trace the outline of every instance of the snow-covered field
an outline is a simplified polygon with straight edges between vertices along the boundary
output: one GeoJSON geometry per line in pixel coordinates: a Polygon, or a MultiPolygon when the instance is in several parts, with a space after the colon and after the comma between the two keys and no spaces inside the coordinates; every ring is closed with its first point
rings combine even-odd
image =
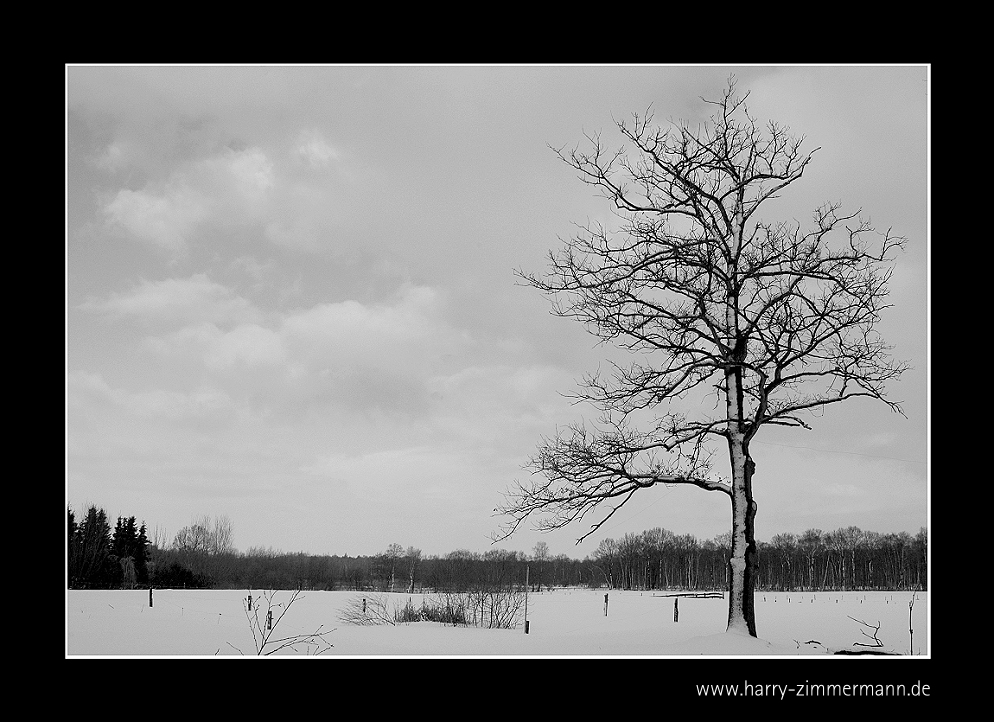
{"type": "MultiPolygon", "coordinates": [[[[385,596],[390,607],[421,603],[421,595],[304,591],[277,627],[274,638],[333,629],[327,640],[332,646],[323,656],[672,656],[712,655],[733,657],[813,655],[841,649],[866,649],[853,643],[873,644],[874,626],[883,651],[928,656],[928,592],[757,593],[756,610],[759,639],[724,633],[728,601],[714,598],[680,598],[678,622],[673,622],[674,599],[660,596],[663,592],[609,591],[607,617],[604,613],[604,590],[556,590],[528,595],[529,629],[499,630],[446,626],[431,622],[376,626],[354,626],[341,621],[340,614],[352,600],[385,596]]],[[[249,590],[153,590],[151,608],[148,590],[66,591],[66,656],[175,656],[254,655],[256,651],[242,604],[249,590]]],[[[291,592],[281,590],[274,595],[274,604],[288,602],[291,592]]],[[[257,601],[262,593],[257,589],[251,593],[257,601]]]]}

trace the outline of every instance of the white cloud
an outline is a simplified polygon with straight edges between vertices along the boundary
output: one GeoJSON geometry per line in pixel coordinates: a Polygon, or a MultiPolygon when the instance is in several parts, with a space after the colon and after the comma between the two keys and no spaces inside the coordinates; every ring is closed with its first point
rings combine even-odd
{"type": "MultiPolygon", "coordinates": [[[[215,229],[237,229],[240,233],[231,237],[252,237],[245,229],[257,231],[278,245],[316,250],[326,248],[354,202],[354,170],[345,174],[340,162],[341,154],[316,131],[305,131],[295,140],[290,158],[277,156],[277,164],[263,147],[230,148],[178,164],[163,176],[150,181],[140,188],[122,188],[111,195],[101,208],[104,224],[111,229],[180,257],[215,229]],[[338,171],[333,176],[309,171],[329,169],[333,164],[338,171]]],[[[115,141],[103,148],[93,161],[103,170],[114,172],[135,164],[136,147],[124,141],[115,141]]],[[[145,171],[154,175],[154,168],[145,171]]]]}
{"type": "MultiPolygon", "coordinates": [[[[229,148],[223,152],[177,168],[164,183],[151,183],[141,190],[121,189],[103,209],[105,220],[111,228],[119,228],[141,240],[177,254],[183,253],[207,224],[225,227],[235,227],[262,222],[270,211],[268,200],[277,183],[273,165],[261,148],[252,148],[236,151],[229,148]]],[[[117,146],[112,145],[103,161],[105,165],[122,162],[117,146]]]]}
{"type": "Polygon", "coordinates": [[[230,266],[241,271],[255,281],[261,281],[275,270],[276,264],[274,260],[270,259],[264,262],[259,261],[257,258],[250,256],[241,256],[231,261],[230,266]]]}
{"type": "MultiPolygon", "coordinates": [[[[392,297],[380,303],[366,304],[354,300],[319,304],[290,314],[275,329],[283,356],[283,376],[271,379],[282,389],[280,398],[271,397],[272,402],[285,410],[320,414],[327,418],[409,418],[425,414],[431,404],[427,384],[433,375],[465,362],[465,356],[473,347],[472,339],[447,323],[442,314],[443,302],[434,289],[406,285],[392,297]]],[[[266,358],[275,358],[275,350],[266,358]]]]}
{"type": "Polygon", "coordinates": [[[116,172],[128,166],[130,162],[130,155],[129,148],[124,142],[111,142],[95,159],[95,165],[102,170],[112,172],[116,172]]]}
{"type": "MultiPolygon", "coordinates": [[[[443,297],[433,288],[405,284],[392,296],[378,303],[361,303],[355,300],[319,304],[294,311],[281,318],[275,314],[265,316],[247,299],[200,273],[189,278],[144,282],[127,292],[81,304],[80,308],[113,319],[135,319],[153,331],[144,338],[144,349],[156,356],[156,366],[174,378],[207,373],[219,387],[239,398],[251,396],[253,403],[291,414],[311,409],[314,413],[325,414],[421,415],[432,405],[430,392],[439,388],[436,378],[460,370],[480,348],[470,335],[446,322],[443,297]]],[[[452,396],[475,398],[458,390],[452,396]]],[[[529,396],[528,389],[511,396],[529,396]]],[[[457,405],[461,409],[468,403],[464,398],[457,405]]],[[[525,382],[516,375],[514,383],[525,382]]],[[[486,390],[476,389],[488,398],[486,390]]]]}
{"type": "Polygon", "coordinates": [[[232,408],[232,400],[224,391],[210,387],[201,387],[189,392],[178,392],[159,389],[135,392],[112,387],[98,374],[75,371],[67,375],[67,394],[69,405],[73,409],[92,408],[94,402],[113,405],[137,417],[159,418],[175,421],[184,419],[213,417],[230,412],[232,408]]]}
{"type": "Polygon", "coordinates": [[[144,346],[161,357],[179,357],[183,355],[192,355],[195,359],[195,364],[201,364],[206,355],[206,349],[225,333],[213,323],[209,322],[203,322],[185,326],[174,332],[166,334],[147,336],[144,340],[144,346]]]}
{"type": "Polygon", "coordinates": [[[287,361],[281,340],[276,333],[257,324],[242,324],[227,333],[214,337],[207,347],[205,359],[205,363],[208,368],[215,371],[228,369],[236,364],[242,364],[246,366],[280,366],[287,361]]]}
{"type": "Polygon", "coordinates": [[[423,369],[443,356],[458,354],[470,341],[468,337],[445,323],[440,315],[441,301],[437,292],[431,288],[406,285],[387,303],[365,305],[353,300],[320,304],[287,317],[282,326],[281,333],[294,359],[316,371],[330,366],[358,364],[401,370],[423,369]]]}
{"type": "Polygon", "coordinates": [[[126,399],[128,407],[136,414],[162,417],[173,420],[192,418],[212,417],[229,411],[232,403],[230,397],[223,391],[212,388],[201,388],[188,393],[160,390],[144,392],[129,395],[126,399]]]}
{"type": "Polygon", "coordinates": [[[479,461],[459,450],[420,446],[390,449],[360,454],[336,454],[323,456],[301,469],[306,473],[331,478],[343,482],[354,497],[367,502],[420,505],[429,502],[446,502],[451,508],[458,496],[455,492],[470,478],[481,472],[479,461]]]}
{"type": "Polygon", "coordinates": [[[320,304],[267,320],[252,302],[202,273],[185,278],[144,281],[129,291],[81,303],[78,308],[113,319],[132,319],[153,327],[174,329],[145,338],[146,347],[165,356],[199,357],[207,371],[223,371],[237,365],[281,367],[303,389],[309,382],[326,391],[329,384],[350,383],[374,389],[376,374],[382,374],[385,388],[402,376],[421,384],[447,365],[451,368],[474,345],[469,335],[449,325],[442,315],[443,301],[435,289],[407,284],[382,303],[364,304],[354,300],[320,304]]]}
{"type": "Polygon", "coordinates": [[[207,217],[209,210],[209,201],[195,190],[183,184],[173,184],[157,194],[146,190],[134,191],[125,189],[118,192],[114,198],[104,209],[105,218],[113,226],[117,226],[140,239],[173,252],[182,252],[186,247],[190,235],[194,228],[207,217]]]}
{"type": "Polygon", "coordinates": [[[504,423],[518,425],[522,423],[552,425],[555,417],[569,407],[558,392],[570,389],[574,380],[561,369],[545,365],[515,366],[502,364],[468,366],[450,375],[436,376],[429,381],[431,395],[440,403],[440,413],[453,415],[455,419],[478,416],[486,416],[492,419],[502,419],[504,423]]]}
{"type": "Polygon", "coordinates": [[[273,165],[262,150],[257,148],[249,148],[239,152],[230,150],[222,155],[209,158],[203,162],[203,168],[198,170],[204,174],[204,183],[213,185],[218,188],[218,195],[232,195],[238,208],[245,206],[250,208],[264,200],[268,191],[274,188],[276,181],[273,165]]]}
{"type": "Polygon", "coordinates": [[[113,395],[111,390],[100,374],[76,370],[68,372],[66,382],[67,404],[71,407],[82,407],[93,401],[104,401],[113,400],[113,395]]]}
{"type": "Polygon", "coordinates": [[[90,300],[80,305],[81,309],[116,317],[128,317],[151,322],[164,322],[187,325],[205,321],[218,324],[257,321],[261,314],[248,300],[234,294],[226,287],[210,280],[206,274],[199,273],[185,279],[166,279],[159,281],[143,281],[129,293],[113,294],[103,301],[90,300]]]}
{"type": "Polygon", "coordinates": [[[301,131],[295,149],[295,155],[310,167],[314,169],[328,167],[332,161],[338,160],[340,156],[339,152],[326,141],[320,132],[312,130],[301,131]]]}
{"type": "Polygon", "coordinates": [[[313,251],[329,247],[329,242],[335,240],[343,215],[344,200],[339,189],[311,183],[297,182],[280,189],[278,201],[274,203],[263,222],[264,237],[276,245],[313,251]]]}

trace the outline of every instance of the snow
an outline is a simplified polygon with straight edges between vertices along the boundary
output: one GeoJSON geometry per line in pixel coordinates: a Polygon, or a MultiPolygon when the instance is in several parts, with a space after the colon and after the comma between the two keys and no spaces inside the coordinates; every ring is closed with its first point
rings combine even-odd
{"type": "MultiPolygon", "coordinates": [[[[512,631],[448,626],[432,622],[374,626],[354,626],[340,620],[340,614],[352,600],[374,597],[374,592],[304,591],[276,628],[279,636],[334,629],[327,639],[333,646],[323,656],[380,657],[639,656],[790,657],[827,654],[840,649],[870,649],[853,643],[873,644],[873,628],[879,624],[880,651],[929,656],[928,592],[756,593],[757,638],[727,631],[727,598],[678,598],[679,620],[673,621],[674,599],[658,591],[559,589],[528,595],[529,634],[522,625],[512,631]],[[604,593],[609,594],[608,615],[604,615],[604,593]],[[914,626],[913,643],[908,621],[914,626]]],[[[148,590],[66,591],[66,657],[254,655],[256,651],[241,602],[250,590],[204,590],[154,589],[150,608],[148,590]]],[[[410,602],[420,607],[422,595],[384,594],[391,609],[410,602]]],[[[286,603],[292,592],[277,591],[273,602],[286,603]]],[[[261,599],[261,590],[252,590],[254,600],[261,599]]]]}

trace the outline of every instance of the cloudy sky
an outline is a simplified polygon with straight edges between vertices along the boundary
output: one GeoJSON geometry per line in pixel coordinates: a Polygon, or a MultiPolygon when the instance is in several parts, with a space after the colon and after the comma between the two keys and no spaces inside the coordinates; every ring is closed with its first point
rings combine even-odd
{"type": "MultiPolygon", "coordinates": [[[[492,513],[509,483],[529,478],[524,466],[544,435],[596,413],[562,397],[607,354],[577,323],[552,316],[546,297],[515,282],[514,269],[538,272],[576,223],[608,218],[609,208],[548,147],[572,146],[596,130],[617,145],[614,121],[651,107],[660,123],[706,116],[700,96],[717,97],[733,72],[755,115],[784,123],[819,150],[809,170],[770,211],[806,223],[815,207],[833,200],[910,240],[895,269],[883,335],[913,367],[891,390],[907,417],[861,399],[829,409],[806,430],[768,430],[755,439],[757,536],[854,525],[871,531],[916,531],[928,522],[928,67],[442,66],[71,67],[66,71],[66,503],[78,511],[93,503],[113,517],[134,515],[168,539],[199,515],[228,516],[239,550],[258,547],[323,554],[373,554],[395,543],[440,555],[459,548],[483,552],[501,520],[492,513]]],[[[706,539],[729,529],[728,499],[696,489],[656,487],[641,493],[585,543],[573,544],[586,526],[545,535],[523,531],[498,546],[530,552],[540,538],[556,553],[583,557],[602,540],[658,526],[706,539]]]]}

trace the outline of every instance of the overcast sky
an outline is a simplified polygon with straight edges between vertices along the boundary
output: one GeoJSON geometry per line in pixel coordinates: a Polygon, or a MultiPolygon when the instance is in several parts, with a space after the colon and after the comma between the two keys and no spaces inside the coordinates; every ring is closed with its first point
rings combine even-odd
{"type": "MultiPolygon", "coordinates": [[[[928,67],[919,66],[827,67],[624,66],[73,67],[66,73],[66,503],[81,513],[90,504],[144,521],[168,540],[200,514],[230,518],[237,548],[263,547],[320,554],[374,554],[395,543],[440,555],[459,548],[484,552],[501,520],[492,512],[542,440],[562,425],[597,414],[562,397],[608,353],[577,323],[553,316],[545,296],[516,282],[514,269],[538,272],[576,223],[607,218],[610,209],[548,147],[574,146],[592,131],[619,145],[614,121],[651,106],[657,120],[700,120],[708,113],[699,96],[718,97],[732,72],[757,117],[782,122],[819,150],[807,172],[763,218],[808,220],[816,206],[835,200],[910,241],[896,265],[883,335],[914,368],[890,389],[907,417],[863,399],[834,406],[812,421],[813,430],[763,430],[751,448],[756,461],[757,537],[853,525],[876,532],[916,531],[928,522],[928,67]]],[[[523,531],[498,546],[530,553],[538,539],[554,552],[582,558],[602,540],[659,526],[706,540],[730,528],[728,498],[694,488],[654,488],[642,492],[583,545],[574,544],[587,525],[544,535],[523,531]]]]}

